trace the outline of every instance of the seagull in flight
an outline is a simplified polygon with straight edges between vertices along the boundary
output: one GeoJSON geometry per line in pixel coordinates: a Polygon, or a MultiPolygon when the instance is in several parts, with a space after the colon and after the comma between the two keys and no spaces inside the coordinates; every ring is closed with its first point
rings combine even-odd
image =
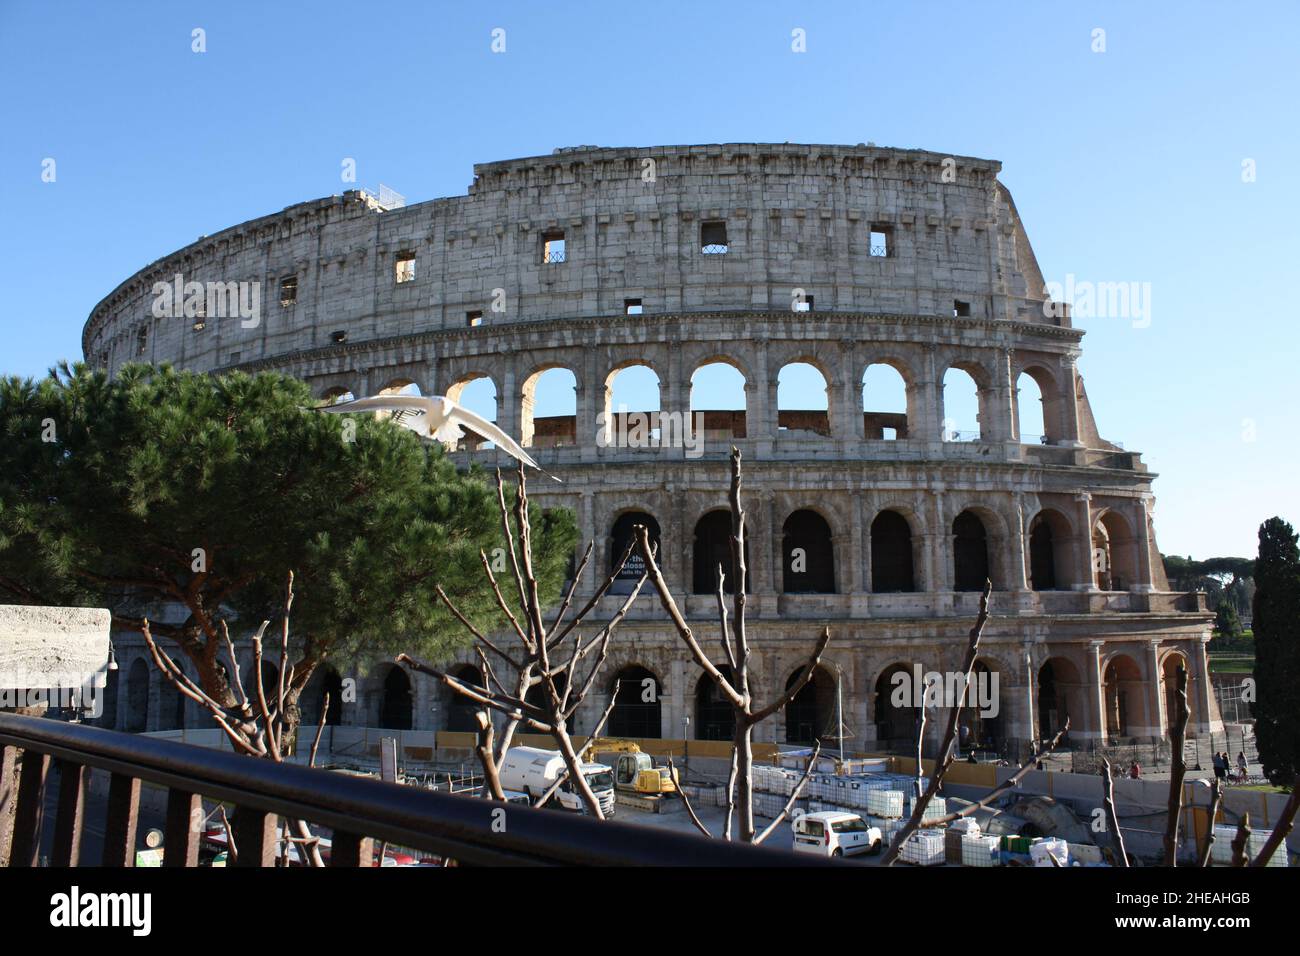
{"type": "Polygon", "coordinates": [[[317,407],[317,410],[332,414],[345,414],[371,412],[392,412],[392,419],[396,424],[415,432],[419,435],[445,444],[463,438],[466,427],[494,444],[512,457],[540,471],[557,482],[562,480],[545,471],[518,443],[494,423],[442,396],[395,395],[382,395],[317,407]]]}

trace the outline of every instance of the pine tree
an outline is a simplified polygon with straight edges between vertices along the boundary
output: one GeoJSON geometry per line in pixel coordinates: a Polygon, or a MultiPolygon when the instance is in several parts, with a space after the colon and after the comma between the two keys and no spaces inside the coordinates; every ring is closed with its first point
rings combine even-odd
{"type": "Polygon", "coordinates": [[[1253,628],[1256,648],[1255,677],[1257,698],[1255,704],[1257,743],[1265,774],[1276,786],[1294,786],[1300,765],[1300,551],[1297,547],[1297,536],[1290,524],[1274,516],[1259,528],[1259,552],[1254,571],[1256,590],[1253,605],[1253,628]]]}
{"type": "Polygon", "coordinates": [[[1216,609],[1216,617],[1215,630],[1227,641],[1235,640],[1241,633],[1241,623],[1232,597],[1228,594],[1223,594],[1216,609]]]}
{"type": "MultiPolygon", "coordinates": [[[[373,416],[331,416],[309,410],[315,403],[304,383],[276,374],[214,376],[129,365],[113,379],[83,366],[63,366],[43,380],[0,379],[0,601],[110,606],[117,627],[138,630],[146,614],[155,635],[172,639],[192,664],[204,691],[225,707],[237,703],[224,669],[220,621],[229,618],[232,635],[249,635],[262,620],[281,618],[288,574],[295,574],[291,627],[296,658],[289,699],[296,727],[297,698],[315,670],[326,659],[345,663],[409,651],[444,660],[466,637],[434,592],[439,584],[480,627],[504,624],[490,591],[483,586],[480,548],[490,556],[505,544],[494,490],[476,473],[459,473],[437,445],[424,445],[413,433],[373,416]]],[[[532,517],[538,576],[544,602],[556,598],[577,538],[570,512],[539,512],[532,517]]]]}

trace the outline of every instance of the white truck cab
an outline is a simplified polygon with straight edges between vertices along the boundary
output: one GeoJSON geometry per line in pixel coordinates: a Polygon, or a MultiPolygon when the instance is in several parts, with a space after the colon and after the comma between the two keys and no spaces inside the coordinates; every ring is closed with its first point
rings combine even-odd
{"type": "Polygon", "coordinates": [[[857,814],[833,811],[824,811],[799,816],[793,821],[792,828],[794,836],[793,849],[798,852],[813,853],[824,856],[846,856],[879,852],[883,845],[880,828],[870,826],[857,814]]]}
{"type": "MultiPolygon", "coordinates": [[[[560,752],[521,746],[507,750],[499,771],[502,788],[526,793],[533,803],[541,798],[566,770],[564,760],[560,752]]],[[[606,818],[613,817],[615,804],[613,772],[608,765],[586,762],[581,768],[584,779],[595,795],[606,818]]],[[[586,808],[571,781],[566,781],[559,789],[554,798],[563,808],[586,813],[586,808]]]]}

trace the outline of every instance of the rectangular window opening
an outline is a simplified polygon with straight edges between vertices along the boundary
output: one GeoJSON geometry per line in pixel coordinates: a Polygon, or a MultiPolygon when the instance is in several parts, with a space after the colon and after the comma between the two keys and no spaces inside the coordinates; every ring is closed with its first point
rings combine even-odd
{"type": "Polygon", "coordinates": [[[405,251],[397,254],[395,265],[395,279],[399,284],[415,280],[415,253],[411,251],[405,251]]]}
{"type": "Polygon", "coordinates": [[[814,309],[814,296],[810,294],[802,297],[802,301],[797,299],[793,301],[793,311],[798,312],[812,312],[814,309]]]}
{"type": "Polygon", "coordinates": [[[148,327],[141,327],[137,333],[137,355],[142,355],[146,354],[148,347],[148,327]]]}
{"type": "Polygon", "coordinates": [[[892,241],[892,227],[882,224],[872,224],[869,233],[869,257],[890,257],[892,241]]]}
{"type": "Polygon", "coordinates": [[[701,222],[701,250],[704,255],[729,253],[729,247],[725,221],[714,220],[701,222]]]}
{"type": "Polygon", "coordinates": [[[971,314],[971,305],[969,301],[954,300],[953,307],[953,313],[954,317],[969,317],[971,314]]]}
{"type": "Polygon", "coordinates": [[[477,327],[482,324],[483,316],[482,310],[472,310],[466,312],[466,317],[467,327],[477,327]]]}
{"type": "Polygon", "coordinates": [[[624,309],[626,315],[639,315],[643,314],[643,306],[642,299],[638,298],[624,298],[624,309]]]}
{"type": "Polygon", "coordinates": [[[298,282],[297,275],[280,279],[280,303],[282,307],[288,307],[295,304],[297,300],[298,282]]]}
{"type": "Polygon", "coordinates": [[[542,263],[550,265],[564,263],[567,259],[565,233],[561,230],[550,230],[542,233],[542,263]]]}

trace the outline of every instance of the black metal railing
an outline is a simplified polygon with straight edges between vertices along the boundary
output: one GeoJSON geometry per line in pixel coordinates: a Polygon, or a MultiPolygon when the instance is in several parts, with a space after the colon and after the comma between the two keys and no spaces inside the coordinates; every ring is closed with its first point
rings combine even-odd
{"type": "Polygon", "coordinates": [[[194,866],[198,864],[203,798],[234,805],[235,866],[274,866],[277,857],[278,817],[304,821],[333,830],[330,866],[373,866],[375,840],[433,854],[465,864],[787,866],[825,863],[821,858],[706,839],[695,835],[448,794],[152,738],[40,718],[0,713],[0,859],[7,845],[9,866],[38,865],[52,767],[58,771],[50,866],[133,866],[142,782],[167,789],[163,866],[194,866]],[[90,768],[109,773],[102,860],[79,860],[90,768]],[[13,833],[6,832],[12,806],[13,833]]]}

